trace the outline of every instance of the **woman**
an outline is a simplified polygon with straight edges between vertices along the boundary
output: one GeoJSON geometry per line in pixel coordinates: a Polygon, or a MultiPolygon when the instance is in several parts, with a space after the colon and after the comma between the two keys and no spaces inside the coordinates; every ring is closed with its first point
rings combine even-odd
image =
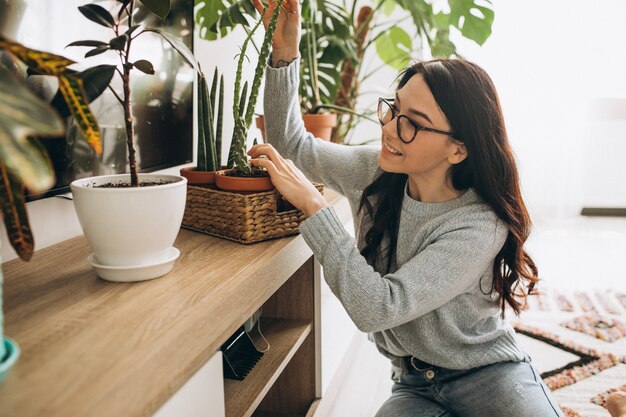
{"type": "MultiPolygon", "coordinates": [[[[349,147],[313,139],[305,130],[299,113],[298,90],[300,24],[297,0],[286,0],[275,31],[270,67],[267,71],[264,102],[267,139],[272,143],[257,145],[248,152],[255,166],[266,167],[278,192],[307,215],[299,230],[324,268],[325,279],[359,329],[368,333],[381,353],[392,360],[392,394],[375,416],[543,417],[564,415],[517,341],[514,330],[501,318],[507,305],[519,314],[524,284],[531,290],[537,280],[537,268],[522,247],[530,232],[530,220],[521,196],[515,162],[507,140],[501,110],[494,86],[484,70],[464,60],[435,60],[414,65],[402,73],[395,97],[379,100],[378,115],[382,127],[381,148],[370,146],[349,147]],[[307,178],[322,182],[344,195],[350,202],[357,232],[356,242],[345,230],[335,213],[307,178]]],[[[255,0],[255,6],[261,13],[264,5],[255,0]]],[[[276,3],[270,1],[269,17],[276,3]]]]}

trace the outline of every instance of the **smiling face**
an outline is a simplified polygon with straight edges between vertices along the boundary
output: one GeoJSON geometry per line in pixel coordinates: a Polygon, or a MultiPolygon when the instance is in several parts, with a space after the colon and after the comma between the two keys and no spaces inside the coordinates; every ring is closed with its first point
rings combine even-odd
{"type": "MultiPolygon", "coordinates": [[[[418,132],[413,141],[408,144],[401,141],[397,133],[397,127],[398,117],[382,127],[382,148],[378,158],[379,165],[385,172],[403,173],[408,174],[411,181],[447,184],[447,173],[451,165],[462,161],[467,155],[464,145],[448,136],[443,134],[422,130],[418,132]],[[401,154],[394,154],[385,147],[389,146],[401,154]]],[[[396,93],[396,98],[393,103],[396,115],[404,115],[423,127],[447,131],[453,131],[446,117],[441,110],[424,79],[422,74],[416,74],[400,89],[396,93]]],[[[406,135],[403,129],[404,140],[410,140],[410,135],[406,135]]]]}

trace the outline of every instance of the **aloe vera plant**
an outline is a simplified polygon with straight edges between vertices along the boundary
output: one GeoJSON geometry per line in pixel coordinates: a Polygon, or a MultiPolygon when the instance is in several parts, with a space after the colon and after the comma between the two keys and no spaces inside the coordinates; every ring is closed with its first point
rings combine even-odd
{"type": "Polygon", "coordinates": [[[220,76],[216,67],[212,81],[210,91],[204,74],[201,70],[198,75],[198,136],[197,171],[215,171],[221,168],[221,150],[223,123],[224,91],[224,80],[223,75],[220,76]],[[219,77],[219,88],[218,85],[218,75],[219,77]]]}
{"type": "Polygon", "coordinates": [[[270,46],[282,4],[285,0],[278,0],[265,34],[259,55],[249,96],[248,95],[248,83],[244,82],[244,89],[240,91],[243,64],[248,46],[254,34],[261,24],[267,8],[244,40],[238,62],[235,83],[234,102],[233,109],[234,127],[233,136],[229,153],[228,166],[236,169],[239,174],[246,175],[251,175],[253,170],[247,158],[247,139],[248,131],[252,123],[252,119],[259,92],[259,88],[264,74],[265,68],[270,52],[270,46]]]}

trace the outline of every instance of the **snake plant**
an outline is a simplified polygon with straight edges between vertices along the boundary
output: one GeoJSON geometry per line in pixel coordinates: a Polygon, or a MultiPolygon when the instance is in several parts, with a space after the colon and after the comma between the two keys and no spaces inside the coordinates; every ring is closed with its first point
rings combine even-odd
{"type": "Polygon", "coordinates": [[[221,168],[221,151],[223,120],[224,94],[224,80],[223,75],[219,76],[218,70],[216,67],[210,89],[210,93],[205,75],[200,71],[198,75],[198,134],[197,171],[215,171],[221,168]],[[218,75],[219,77],[219,91],[218,88],[218,75]]]}

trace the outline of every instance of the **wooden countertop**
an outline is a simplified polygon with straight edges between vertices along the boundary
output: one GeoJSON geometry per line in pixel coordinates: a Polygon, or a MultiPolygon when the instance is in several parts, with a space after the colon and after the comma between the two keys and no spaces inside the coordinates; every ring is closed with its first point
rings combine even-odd
{"type": "MultiPolygon", "coordinates": [[[[99,279],[86,260],[91,250],[83,235],[38,251],[29,264],[15,259],[3,265],[4,278],[5,333],[20,344],[21,356],[0,388],[0,416],[20,417],[123,416],[127,417],[150,416],[193,375],[234,331],[313,254],[300,235],[248,245],[244,245],[182,229],[174,245],[182,252],[171,273],[159,279],[132,284],[112,283],[99,279]]],[[[347,199],[327,188],[324,196],[333,205],[344,224],[351,218],[347,199]]]]}

